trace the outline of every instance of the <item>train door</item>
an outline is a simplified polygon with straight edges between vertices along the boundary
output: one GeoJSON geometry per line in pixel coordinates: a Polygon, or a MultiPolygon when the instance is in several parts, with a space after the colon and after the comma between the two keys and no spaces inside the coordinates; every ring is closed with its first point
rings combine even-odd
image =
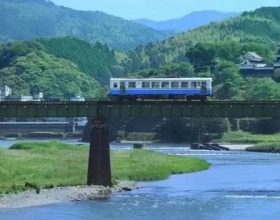
{"type": "Polygon", "coordinates": [[[125,95],[126,91],[125,82],[124,81],[120,81],[120,95],[125,95]]]}
{"type": "Polygon", "coordinates": [[[206,87],[206,82],[201,82],[201,95],[206,95],[207,90],[206,87]]]}

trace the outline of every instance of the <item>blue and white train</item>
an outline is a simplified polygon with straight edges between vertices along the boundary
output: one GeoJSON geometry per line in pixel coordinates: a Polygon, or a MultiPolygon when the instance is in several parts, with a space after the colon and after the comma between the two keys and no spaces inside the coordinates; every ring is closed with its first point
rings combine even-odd
{"type": "Polygon", "coordinates": [[[110,89],[109,96],[111,99],[126,100],[134,100],[141,99],[145,100],[150,99],[168,99],[177,100],[181,99],[189,101],[194,100],[198,100],[203,101],[207,100],[207,97],[212,95],[212,78],[145,78],[141,79],[123,78],[110,78],[110,89]]]}

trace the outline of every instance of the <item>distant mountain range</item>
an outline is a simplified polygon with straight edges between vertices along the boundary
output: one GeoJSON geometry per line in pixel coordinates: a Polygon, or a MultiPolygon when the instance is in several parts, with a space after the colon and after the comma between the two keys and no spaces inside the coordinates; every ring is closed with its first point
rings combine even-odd
{"type": "Polygon", "coordinates": [[[140,24],[118,17],[114,16],[98,11],[84,11],[74,10],[66,7],[58,6],[48,0],[0,0],[0,43],[3,43],[15,40],[27,40],[39,38],[46,38],[70,36],[80,38],[94,44],[97,41],[108,44],[111,48],[118,49],[131,49],[136,47],[139,45],[145,45],[151,42],[161,41],[169,36],[168,32],[164,31],[162,32],[140,24]]]}
{"type": "Polygon", "coordinates": [[[206,10],[208,11],[199,11],[193,12],[181,18],[174,19],[163,21],[155,21],[147,19],[140,19],[132,20],[136,22],[160,31],[164,30],[167,33],[174,33],[183,32],[196,28],[200,26],[209,24],[212,22],[218,22],[231,17],[239,16],[242,13],[232,12],[225,12],[206,10]]]}
{"type": "Polygon", "coordinates": [[[56,5],[48,0],[0,0],[0,43],[4,43],[16,40],[29,40],[39,38],[48,38],[69,36],[79,38],[87,41],[91,43],[99,42],[108,44],[113,49],[127,50],[135,48],[139,45],[147,45],[148,43],[161,41],[178,32],[185,31],[195,28],[199,26],[209,24],[210,22],[219,21],[230,17],[239,15],[239,13],[226,13],[215,11],[208,11],[194,12],[182,18],[158,22],[145,19],[139,19],[135,21],[128,20],[114,16],[98,11],[83,11],[75,10],[65,7],[56,5]]]}

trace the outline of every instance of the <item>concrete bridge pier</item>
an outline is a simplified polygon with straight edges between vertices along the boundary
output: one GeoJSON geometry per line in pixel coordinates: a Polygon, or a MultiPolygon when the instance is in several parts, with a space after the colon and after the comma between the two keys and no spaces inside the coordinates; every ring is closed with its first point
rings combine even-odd
{"type": "Polygon", "coordinates": [[[90,143],[89,155],[88,166],[88,170],[87,185],[95,185],[110,186],[112,185],[111,178],[111,171],[110,156],[109,135],[109,131],[106,119],[102,117],[98,117],[93,120],[93,124],[91,132],[90,143]]]}

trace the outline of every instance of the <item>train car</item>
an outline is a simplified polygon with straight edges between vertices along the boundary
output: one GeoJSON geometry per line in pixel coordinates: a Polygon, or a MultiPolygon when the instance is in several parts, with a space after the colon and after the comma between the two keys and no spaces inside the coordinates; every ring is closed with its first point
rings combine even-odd
{"type": "Polygon", "coordinates": [[[206,101],[207,97],[212,95],[212,78],[145,78],[141,79],[123,78],[110,78],[110,89],[109,96],[111,99],[126,100],[134,100],[141,99],[145,100],[152,99],[169,99],[176,100],[181,99],[189,101],[194,100],[206,101]]]}

